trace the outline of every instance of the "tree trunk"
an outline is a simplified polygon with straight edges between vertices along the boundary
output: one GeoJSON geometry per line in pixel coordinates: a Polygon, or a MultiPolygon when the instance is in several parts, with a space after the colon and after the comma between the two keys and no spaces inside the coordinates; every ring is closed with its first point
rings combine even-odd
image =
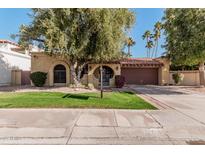
{"type": "Polygon", "coordinates": [[[205,73],[204,62],[201,62],[199,66],[200,82],[200,85],[203,86],[205,86],[205,73]]]}
{"type": "Polygon", "coordinates": [[[153,50],[151,52],[151,57],[149,58],[153,58],[153,56],[155,51],[155,47],[153,47],[153,50]]]}
{"type": "Polygon", "coordinates": [[[80,81],[79,83],[78,78],[76,74],[75,67],[74,65],[76,64],[71,63],[70,67],[71,73],[71,83],[74,84],[75,87],[78,87],[80,85],[80,81]]]}
{"type": "Polygon", "coordinates": [[[130,46],[128,46],[128,54],[129,58],[131,55],[130,50],[130,46]]]}
{"type": "Polygon", "coordinates": [[[101,63],[100,70],[100,78],[101,84],[100,82],[101,95],[101,100],[103,97],[103,67],[101,63]]]}
{"type": "Polygon", "coordinates": [[[77,68],[77,79],[80,84],[81,77],[81,74],[83,70],[84,66],[88,63],[83,63],[85,64],[78,65],[77,68]]]}
{"type": "Polygon", "coordinates": [[[150,58],[150,51],[151,49],[149,47],[148,54],[148,58],[150,58]]]}
{"type": "Polygon", "coordinates": [[[156,42],[155,41],[154,45],[151,57],[152,59],[154,56],[156,46],[156,42]]]}
{"type": "MultiPolygon", "coordinates": [[[[149,58],[149,48],[147,48],[147,58],[149,58]]],[[[147,39],[147,45],[148,43],[148,37],[147,39]]]]}
{"type": "Polygon", "coordinates": [[[80,83],[80,79],[82,70],[79,66],[77,69],[77,79],[80,83]]]}
{"type": "Polygon", "coordinates": [[[158,46],[158,40],[157,40],[156,44],[155,57],[156,58],[157,58],[158,46]]]}

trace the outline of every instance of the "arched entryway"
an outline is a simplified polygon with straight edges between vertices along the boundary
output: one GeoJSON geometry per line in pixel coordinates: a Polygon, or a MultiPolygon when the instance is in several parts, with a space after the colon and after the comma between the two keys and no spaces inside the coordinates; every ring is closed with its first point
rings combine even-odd
{"type": "Polygon", "coordinates": [[[54,76],[53,81],[54,79],[54,84],[66,84],[66,69],[64,65],[60,64],[59,64],[55,66],[53,72],[54,72],[54,76]]]}
{"type": "MultiPolygon", "coordinates": [[[[112,70],[113,69],[107,66],[103,66],[103,86],[110,86],[110,79],[113,78],[114,74],[114,71],[112,70]]],[[[95,79],[96,77],[99,81],[99,86],[101,81],[100,74],[100,67],[99,67],[95,69],[94,73],[95,79]]]]}

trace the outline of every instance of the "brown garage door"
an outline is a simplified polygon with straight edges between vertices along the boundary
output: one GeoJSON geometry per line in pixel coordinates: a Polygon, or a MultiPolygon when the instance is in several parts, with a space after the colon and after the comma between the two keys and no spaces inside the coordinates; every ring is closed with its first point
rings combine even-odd
{"type": "Polygon", "coordinates": [[[125,78],[126,84],[132,84],[147,85],[145,84],[157,85],[158,83],[158,69],[156,68],[122,68],[121,73],[125,78]]]}

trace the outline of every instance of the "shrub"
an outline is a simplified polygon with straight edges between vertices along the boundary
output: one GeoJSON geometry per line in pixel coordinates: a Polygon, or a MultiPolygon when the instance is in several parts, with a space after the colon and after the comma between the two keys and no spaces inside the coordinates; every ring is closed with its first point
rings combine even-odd
{"type": "Polygon", "coordinates": [[[44,85],[47,78],[47,73],[43,72],[33,72],[35,73],[31,73],[30,78],[35,86],[40,87],[42,87],[44,85]]]}
{"type": "Polygon", "coordinates": [[[124,86],[125,82],[125,77],[120,75],[116,75],[115,78],[115,84],[117,88],[122,88],[124,86]]]}
{"type": "Polygon", "coordinates": [[[183,80],[183,74],[177,72],[177,73],[172,74],[172,77],[175,83],[176,84],[177,84],[183,80]]]}

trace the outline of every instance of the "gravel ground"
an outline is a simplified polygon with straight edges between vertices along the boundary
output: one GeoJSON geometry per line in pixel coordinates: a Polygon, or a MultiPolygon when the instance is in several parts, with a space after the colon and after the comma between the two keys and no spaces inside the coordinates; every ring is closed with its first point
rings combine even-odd
{"type": "Polygon", "coordinates": [[[83,88],[78,88],[62,87],[40,87],[24,86],[3,86],[5,87],[0,87],[0,93],[7,92],[39,92],[37,91],[42,92],[40,91],[45,92],[62,92],[69,93],[67,92],[72,93],[80,93],[95,92],[99,90],[95,89],[91,89],[83,88]]]}

